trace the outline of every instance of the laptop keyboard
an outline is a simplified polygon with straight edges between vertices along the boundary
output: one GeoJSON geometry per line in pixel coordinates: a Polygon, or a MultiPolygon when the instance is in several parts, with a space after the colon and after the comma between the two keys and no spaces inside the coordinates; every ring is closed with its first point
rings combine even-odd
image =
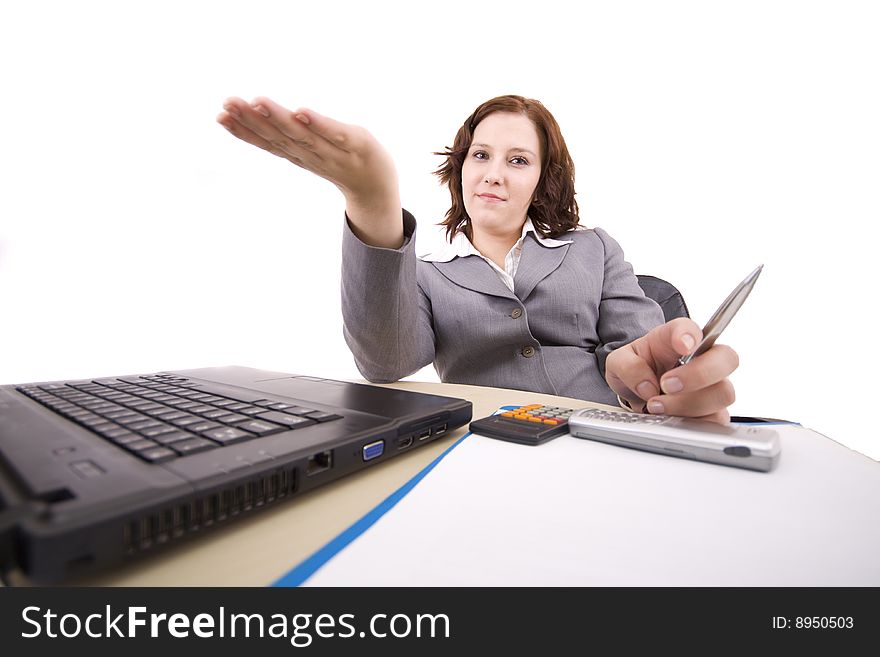
{"type": "Polygon", "coordinates": [[[271,399],[250,401],[211,389],[210,385],[169,374],[155,374],[142,376],[18,386],[17,390],[59,414],[151,463],[160,463],[184,456],[272,434],[335,420],[342,416],[271,399]]]}

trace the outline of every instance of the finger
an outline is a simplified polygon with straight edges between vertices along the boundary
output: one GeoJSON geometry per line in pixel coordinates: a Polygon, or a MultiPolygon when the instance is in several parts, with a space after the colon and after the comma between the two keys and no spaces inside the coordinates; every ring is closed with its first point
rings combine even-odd
{"type": "MultiPolygon", "coordinates": [[[[242,132],[243,135],[252,134],[258,136],[263,144],[271,144],[272,140],[278,136],[278,131],[259,113],[248,103],[239,98],[232,97],[223,102],[223,107],[226,113],[231,117],[232,123],[228,121],[220,121],[227,129],[234,130],[240,126],[246,130],[242,132]]],[[[224,115],[221,114],[217,121],[224,115]]]]}
{"type": "Polygon", "coordinates": [[[631,403],[632,407],[640,409],[647,400],[657,395],[660,391],[656,375],[645,359],[636,352],[631,344],[618,348],[607,357],[606,364],[606,379],[614,392],[631,403]]]}
{"type": "Polygon", "coordinates": [[[333,151],[340,152],[339,148],[312,129],[307,115],[299,111],[292,112],[268,98],[264,97],[257,97],[252,101],[251,106],[255,111],[266,119],[283,137],[279,139],[279,147],[292,151],[303,149],[311,152],[321,159],[334,155],[333,151]]]}
{"type": "Polygon", "coordinates": [[[308,126],[311,131],[320,136],[337,147],[348,152],[359,149],[366,131],[358,126],[343,123],[322,115],[312,110],[305,108],[301,108],[292,113],[296,119],[308,126]]]}
{"type": "Polygon", "coordinates": [[[277,147],[277,143],[270,142],[241,123],[237,121],[226,111],[217,116],[217,121],[231,133],[236,137],[244,141],[260,148],[276,156],[283,158],[304,169],[314,173],[317,173],[315,164],[293,154],[281,150],[277,147]]]}
{"type": "Polygon", "coordinates": [[[670,351],[670,356],[674,356],[676,361],[681,356],[685,356],[693,351],[703,338],[703,333],[694,321],[688,317],[678,317],[667,322],[661,328],[666,330],[659,332],[670,351]]]}
{"type": "Polygon", "coordinates": [[[735,400],[735,390],[729,379],[725,379],[717,383],[693,392],[674,394],[662,394],[647,401],[647,412],[654,414],[662,414],[687,417],[702,417],[712,415],[729,407],[735,400]]]}
{"type": "Polygon", "coordinates": [[[217,121],[232,134],[236,137],[244,141],[267,151],[272,152],[272,148],[268,141],[267,141],[252,131],[236,120],[230,112],[224,111],[217,116],[217,121]]]}
{"type": "Polygon", "coordinates": [[[735,371],[739,364],[738,354],[731,347],[716,344],[710,349],[685,365],[668,371],[661,377],[660,386],[664,393],[673,394],[684,392],[693,392],[715,384],[723,380],[735,371]]]}
{"type": "Polygon", "coordinates": [[[669,332],[668,336],[670,346],[678,356],[683,356],[691,353],[703,338],[702,331],[696,323],[689,318],[682,317],[674,319],[667,323],[669,332]]]}
{"type": "Polygon", "coordinates": [[[688,318],[676,318],[653,329],[637,342],[636,349],[645,359],[657,366],[660,371],[671,369],[676,366],[680,356],[690,353],[702,338],[702,332],[696,324],[688,318]]]}
{"type": "Polygon", "coordinates": [[[251,105],[240,99],[235,97],[227,99],[224,103],[224,108],[237,123],[262,139],[269,147],[261,146],[274,154],[287,159],[295,159],[301,161],[314,158],[308,158],[306,152],[292,147],[292,142],[282,133],[261,113],[251,105]]]}
{"type": "Polygon", "coordinates": [[[701,417],[697,419],[714,422],[718,424],[726,425],[730,424],[730,415],[727,409],[723,409],[712,414],[701,417]]]}

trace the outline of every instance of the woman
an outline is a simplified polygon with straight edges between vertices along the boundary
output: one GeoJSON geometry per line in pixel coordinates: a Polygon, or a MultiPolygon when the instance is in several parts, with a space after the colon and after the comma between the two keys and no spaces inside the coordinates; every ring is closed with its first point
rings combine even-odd
{"type": "Polygon", "coordinates": [[[217,120],[234,135],[333,182],[345,196],[347,221],[343,239],[342,301],[345,336],[362,374],[371,381],[395,381],[433,362],[442,381],[539,391],[606,403],[620,402],[640,410],[728,422],[734,391],[727,377],[739,364],[734,350],[718,344],[685,366],[675,367],[678,357],[690,352],[702,336],[698,325],[684,317],[664,324],[661,311],[642,292],[617,243],[601,229],[579,230],[573,166],[556,120],[539,102],[516,96],[503,96],[483,103],[463,124],[438,173],[450,189],[452,204],[445,221],[450,244],[442,251],[417,262],[414,252],[415,219],[401,208],[396,173],[391,157],[365,129],[333,121],[310,110],[288,111],[265,97],[250,103],[230,97],[217,120]]]}

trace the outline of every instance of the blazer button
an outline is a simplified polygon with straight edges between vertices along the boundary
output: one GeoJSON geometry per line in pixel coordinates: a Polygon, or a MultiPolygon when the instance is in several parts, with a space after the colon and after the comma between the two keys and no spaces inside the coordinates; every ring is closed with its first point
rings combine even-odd
{"type": "Polygon", "coordinates": [[[524,357],[529,358],[533,356],[535,352],[535,349],[531,346],[526,346],[522,348],[521,353],[524,357]]]}
{"type": "Polygon", "coordinates": [[[522,316],[522,312],[521,308],[515,308],[511,311],[510,316],[511,318],[516,319],[520,318],[522,316]]]}

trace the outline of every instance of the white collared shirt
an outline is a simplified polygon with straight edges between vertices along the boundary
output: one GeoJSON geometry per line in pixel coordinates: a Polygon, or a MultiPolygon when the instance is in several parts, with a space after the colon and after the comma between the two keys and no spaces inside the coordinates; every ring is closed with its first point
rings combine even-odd
{"type": "Polygon", "coordinates": [[[534,233],[539,244],[548,248],[554,248],[572,243],[572,240],[559,240],[543,237],[534,229],[531,219],[527,219],[523,226],[521,236],[506,255],[503,269],[490,259],[486,257],[477,250],[461,230],[456,233],[451,243],[446,243],[444,247],[430,254],[420,257],[421,260],[429,262],[448,262],[457,257],[464,257],[475,255],[485,260],[499,275],[506,286],[512,291],[514,290],[514,279],[521,257],[524,240],[530,232],[534,233]]]}

